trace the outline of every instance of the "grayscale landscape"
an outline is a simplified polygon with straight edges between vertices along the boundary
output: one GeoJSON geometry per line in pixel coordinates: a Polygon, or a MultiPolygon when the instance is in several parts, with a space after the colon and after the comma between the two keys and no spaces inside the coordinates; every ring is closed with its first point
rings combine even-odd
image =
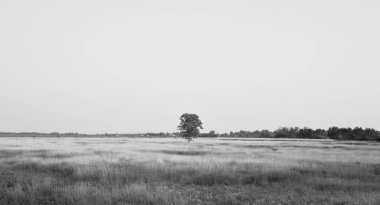
{"type": "Polygon", "coordinates": [[[380,205],[380,0],[0,0],[0,205],[380,205]]]}

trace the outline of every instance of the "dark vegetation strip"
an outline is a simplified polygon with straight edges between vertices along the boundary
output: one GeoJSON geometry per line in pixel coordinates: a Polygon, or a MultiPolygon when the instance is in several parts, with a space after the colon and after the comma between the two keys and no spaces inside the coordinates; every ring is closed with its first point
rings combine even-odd
{"type": "Polygon", "coordinates": [[[3,159],[12,158],[24,156],[31,157],[35,157],[45,159],[53,158],[57,159],[70,158],[78,155],[80,154],[74,153],[55,153],[50,150],[41,149],[39,150],[31,150],[27,151],[23,150],[0,150],[0,159],[3,159]]]}
{"type": "Polygon", "coordinates": [[[15,164],[11,166],[11,170],[25,173],[44,174],[60,178],[65,178],[72,182],[82,181],[94,183],[118,183],[125,184],[141,182],[160,183],[166,182],[171,183],[205,185],[209,186],[216,185],[234,185],[239,184],[244,185],[262,185],[276,183],[301,183],[311,177],[319,177],[325,179],[332,178],[346,180],[357,180],[361,182],[377,182],[380,188],[380,164],[352,164],[342,163],[337,165],[331,164],[323,164],[318,167],[308,168],[310,167],[297,168],[293,168],[289,170],[264,170],[260,165],[256,166],[250,165],[239,165],[233,168],[217,168],[204,170],[195,168],[178,166],[178,167],[168,165],[162,166],[148,166],[142,163],[112,163],[84,165],[72,165],[65,163],[44,164],[33,162],[24,162],[15,164]],[[87,170],[81,172],[77,170],[87,170]]]}
{"type": "MultiPolygon", "coordinates": [[[[246,131],[233,132],[218,134],[211,130],[209,133],[201,133],[199,137],[210,138],[222,137],[227,138],[282,138],[305,139],[323,139],[346,140],[369,141],[376,141],[380,142],[380,131],[370,128],[363,128],[359,127],[351,128],[345,128],[331,127],[327,130],[321,129],[316,129],[292,127],[283,127],[273,131],[266,130],[246,131]]],[[[76,137],[74,138],[87,137],[99,138],[108,137],[106,138],[125,137],[135,138],[144,137],[162,138],[175,137],[179,137],[179,133],[152,133],[130,134],[101,134],[93,135],[74,133],[20,133],[0,133],[0,137],[76,137]]],[[[105,142],[111,144],[118,144],[121,142],[105,142]]],[[[81,142],[78,142],[79,145],[81,142]]]]}
{"type": "Polygon", "coordinates": [[[345,128],[331,127],[327,130],[321,129],[299,128],[291,128],[284,127],[278,129],[274,131],[262,130],[257,130],[252,132],[248,131],[243,131],[226,133],[222,134],[217,134],[213,137],[243,138],[274,138],[311,139],[323,139],[346,140],[371,141],[380,141],[380,132],[374,129],[370,128],[366,128],[364,129],[360,127],[350,128],[345,128]]]}
{"type": "Polygon", "coordinates": [[[212,152],[202,151],[191,150],[185,151],[181,151],[165,150],[161,150],[163,151],[158,151],[165,154],[174,155],[192,156],[198,156],[210,154],[212,152]]]}

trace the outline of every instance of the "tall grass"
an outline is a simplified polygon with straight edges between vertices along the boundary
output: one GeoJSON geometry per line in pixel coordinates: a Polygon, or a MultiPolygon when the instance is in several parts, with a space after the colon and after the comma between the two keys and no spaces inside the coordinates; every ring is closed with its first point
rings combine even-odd
{"type": "MultiPolygon", "coordinates": [[[[0,204],[8,205],[19,204],[52,204],[64,205],[77,204],[81,205],[100,204],[237,204],[374,204],[380,201],[380,162],[375,154],[380,154],[380,148],[370,145],[361,145],[339,144],[350,149],[326,148],[327,141],[295,142],[270,140],[253,142],[245,141],[221,141],[216,139],[199,141],[190,144],[179,141],[163,139],[137,139],[116,143],[118,139],[104,139],[114,142],[102,144],[102,140],[82,139],[75,140],[89,140],[86,144],[78,145],[77,141],[63,138],[61,147],[36,138],[36,141],[31,141],[31,146],[37,149],[28,149],[16,140],[12,143],[22,146],[0,151],[0,204]],[[293,142],[296,148],[283,146],[293,142]],[[312,152],[315,156],[310,156],[311,146],[312,152]]],[[[332,147],[337,145],[328,141],[332,147]]]]}

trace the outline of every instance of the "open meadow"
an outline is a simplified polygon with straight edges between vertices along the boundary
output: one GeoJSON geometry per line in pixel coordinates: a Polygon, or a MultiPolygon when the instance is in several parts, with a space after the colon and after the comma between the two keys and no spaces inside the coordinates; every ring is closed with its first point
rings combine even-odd
{"type": "Polygon", "coordinates": [[[209,139],[201,138],[189,143],[182,139],[173,138],[81,138],[1,137],[0,142],[0,205],[20,204],[67,205],[76,204],[80,205],[155,204],[163,205],[202,204],[288,204],[296,205],[317,204],[345,205],[343,204],[380,204],[380,143],[372,142],[292,139],[248,139],[236,138],[232,139],[222,138],[209,139]]]}

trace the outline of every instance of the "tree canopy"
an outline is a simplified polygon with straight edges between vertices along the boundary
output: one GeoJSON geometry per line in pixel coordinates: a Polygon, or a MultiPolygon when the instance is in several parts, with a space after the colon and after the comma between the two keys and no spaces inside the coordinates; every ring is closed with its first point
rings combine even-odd
{"type": "Polygon", "coordinates": [[[200,120],[198,115],[194,114],[184,113],[186,114],[181,115],[180,120],[181,121],[178,127],[178,129],[180,132],[180,136],[185,139],[189,142],[193,139],[199,136],[200,132],[198,128],[203,129],[201,120],[200,120]]]}

